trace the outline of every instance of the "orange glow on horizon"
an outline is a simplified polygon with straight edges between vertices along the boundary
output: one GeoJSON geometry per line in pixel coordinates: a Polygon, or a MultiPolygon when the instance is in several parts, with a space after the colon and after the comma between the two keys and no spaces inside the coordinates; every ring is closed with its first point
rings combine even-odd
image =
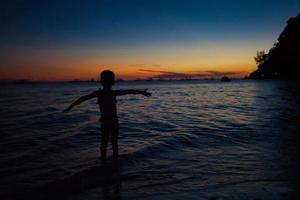
{"type": "MultiPolygon", "coordinates": [[[[256,66],[254,64],[250,65],[249,64],[244,67],[239,67],[238,65],[229,67],[225,66],[219,67],[198,67],[192,66],[182,67],[175,65],[167,67],[168,66],[134,66],[136,67],[128,66],[102,66],[72,67],[68,66],[62,67],[58,67],[52,66],[42,68],[32,67],[25,67],[21,68],[16,71],[7,70],[3,67],[0,68],[1,79],[16,80],[22,79],[34,81],[68,81],[77,79],[80,80],[92,80],[90,79],[98,80],[100,72],[104,70],[112,70],[116,75],[116,79],[130,80],[141,79],[158,78],[162,75],[166,73],[175,74],[184,74],[187,76],[194,78],[218,78],[224,74],[231,73],[233,74],[226,75],[232,78],[242,78],[248,75],[251,71],[255,70],[256,66]],[[207,72],[215,72],[221,75],[211,75],[207,72]],[[197,77],[197,74],[202,75],[199,77],[197,77]]],[[[176,76],[172,79],[177,79],[176,76]]]]}
{"type": "Polygon", "coordinates": [[[18,59],[8,59],[2,62],[0,68],[0,79],[7,79],[14,80],[23,79],[37,81],[67,81],[76,79],[83,80],[97,80],[101,71],[107,69],[114,71],[117,78],[127,80],[157,78],[163,77],[174,78],[186,75],[196,79],[199,74],[199,78],[219,78],[220,74],[224,73],[233,78],[242,78],[247,75],[252,71],[256,69],[256,65],[253,59],[256,51],[249,44],[246,48],[241,46],[215,45],[211,44],[204,47],[196,45],[192,46],[181,46],[156,48],[126,49],[117,49],[114,51],[107,49],[93,49],[89,50],[72,48],[70,52],[65,49],[53,50],[55,49],[22,49],[17,52],[10,52],[18,59]],[[208,71],[215,73],[205,77],[208,71]]]}

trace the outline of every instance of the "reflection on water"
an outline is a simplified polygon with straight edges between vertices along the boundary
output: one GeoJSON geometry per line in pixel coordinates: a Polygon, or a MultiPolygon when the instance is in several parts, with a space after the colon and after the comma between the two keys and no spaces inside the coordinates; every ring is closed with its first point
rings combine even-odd
{"type": "Polygon", "coordinates": [[[168,199],[177,198],[210,198],[212,194],[226,199],[238,193],[230,191],[244,191],[251,197],[251,187],[256,195],[260,195],[258,188],[271,199],[273,195],[297,195],[299,190],[299,170],[300,97],[299,82],[269,81],[235,81],[228,83],[222,83],[215,81],[157,82],[125,82],[115,87],[122,88],[148,88],[154,95],[150,98],[133,96],[119,97],[118,103],[120,126],[120,160],[103,166],[99,160],[100,131],[98,107],[95,100],[82,104],[71,113],[65,114],[61,112],[72,100],[95,89],[96,84],[51,84],[29,85],[1,85],[0,136],[0,184],[1,188],[0,197],[17,197],[34,194],[39,198],[60,199],[105,199],[160,198],[168,199]]]}

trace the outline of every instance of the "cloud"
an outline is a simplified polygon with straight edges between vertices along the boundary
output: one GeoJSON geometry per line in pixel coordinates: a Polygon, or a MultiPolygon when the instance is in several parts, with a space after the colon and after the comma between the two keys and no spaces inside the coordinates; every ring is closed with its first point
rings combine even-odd
{"type": "Polygon", "coordinates": [[[168,74],[183,74],[181,73],[174,72],[159,70],[154,70],[142,69],[138,69],[138,71],[143,72],[159,73],[168,74]]]}
{"type": "Polygon", "coordinates": [[[152,74],[154,73],[157,75],[153,75],[152,79],[153,78],[160,78],[173,79],[184,78],[188,78],[189,75],[185,74],[186,73],[171,72],[169,71],[155,70],[140,69],[137,71],[141,72],[152,73],[152,74]]]}
{"type": "Polygon", "coordinates": [[[215,78],[219,78],[225,76],[233,76],[235,77],[243,73],[244,72],[238,71],[229,71],[225,72],[217,71],[198,71],[190,73],[182,73],[169,71],[157,70],[140,69],[137,71],[142,72],[154,74],[150,77],[152,78],[163,79],[196,79],[215,78]]]}
{"type": "Polygon", "coordinates": [[[135,67],[161,67],[161,65],[157,64],[145,64],[142,63],[138,64],[130,64],[130,66],[135,67]]]}
{"type": "Polygon", "coordinates": [[[202,73],[207,73],[211,75],[220,76],[225,76],[234,75],[242,73],[245,73],[242,71],[226,71],[228,72],[224,71],[226,72],[214,71],[205,71],[202,73]]]}

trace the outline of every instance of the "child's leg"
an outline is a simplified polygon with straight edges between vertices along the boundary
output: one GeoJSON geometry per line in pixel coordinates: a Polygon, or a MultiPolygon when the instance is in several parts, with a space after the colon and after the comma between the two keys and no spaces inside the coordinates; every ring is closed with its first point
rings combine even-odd
{"type": "Polygon", "coordinates": [[[118,122],[117,122],[113,125],[112,130],[111,139],[112,143],[113,155],[114,157],[118,157],[118,132],[119,134],[118,126],[118,122]]]}
{"type": "Polygon", "coordinates": [[[112,134],[112,143],[113,155],[114,157],[118,157],[118,138],[117,134],[112,134]]]}
{"type": "Polygon", "coordinates": [[[107,125],[106,127],[103,123],[101,126],[101,157],[102,161],[105,161],[106,159],[106,154],[107,146],[109,139],[109,130],[107,130],[107,125]]]}

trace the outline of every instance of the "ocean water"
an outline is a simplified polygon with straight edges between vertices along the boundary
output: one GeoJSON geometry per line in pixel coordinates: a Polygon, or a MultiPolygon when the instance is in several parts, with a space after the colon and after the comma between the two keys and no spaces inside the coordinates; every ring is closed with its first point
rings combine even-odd
{"type": "MultiPolygon", "coordinates": [[[[271,199],[292,198],[299,194],[300,162],[300,82],[235,80],[227,83],[216,81],[181,81],[121,82],[116,84],[115,89],[149,89],[153,96],[149,98],[137,95],[131,95],[118,97],[118,113],[120,126],[119,145],[121,155],[117,161],[110,160],[105,165],[100,162],[100,135],[99,110],[95,99],[83,103],[67,114],[61,111],[78,97],[97,89],[97,83],[29,84],[1,85],[0,96],[0,199],[7,199],[162,199],[245,199],[267,197],[271,199]]],[[[112,156],[110,144],[107,155],[112,156]]]]}

